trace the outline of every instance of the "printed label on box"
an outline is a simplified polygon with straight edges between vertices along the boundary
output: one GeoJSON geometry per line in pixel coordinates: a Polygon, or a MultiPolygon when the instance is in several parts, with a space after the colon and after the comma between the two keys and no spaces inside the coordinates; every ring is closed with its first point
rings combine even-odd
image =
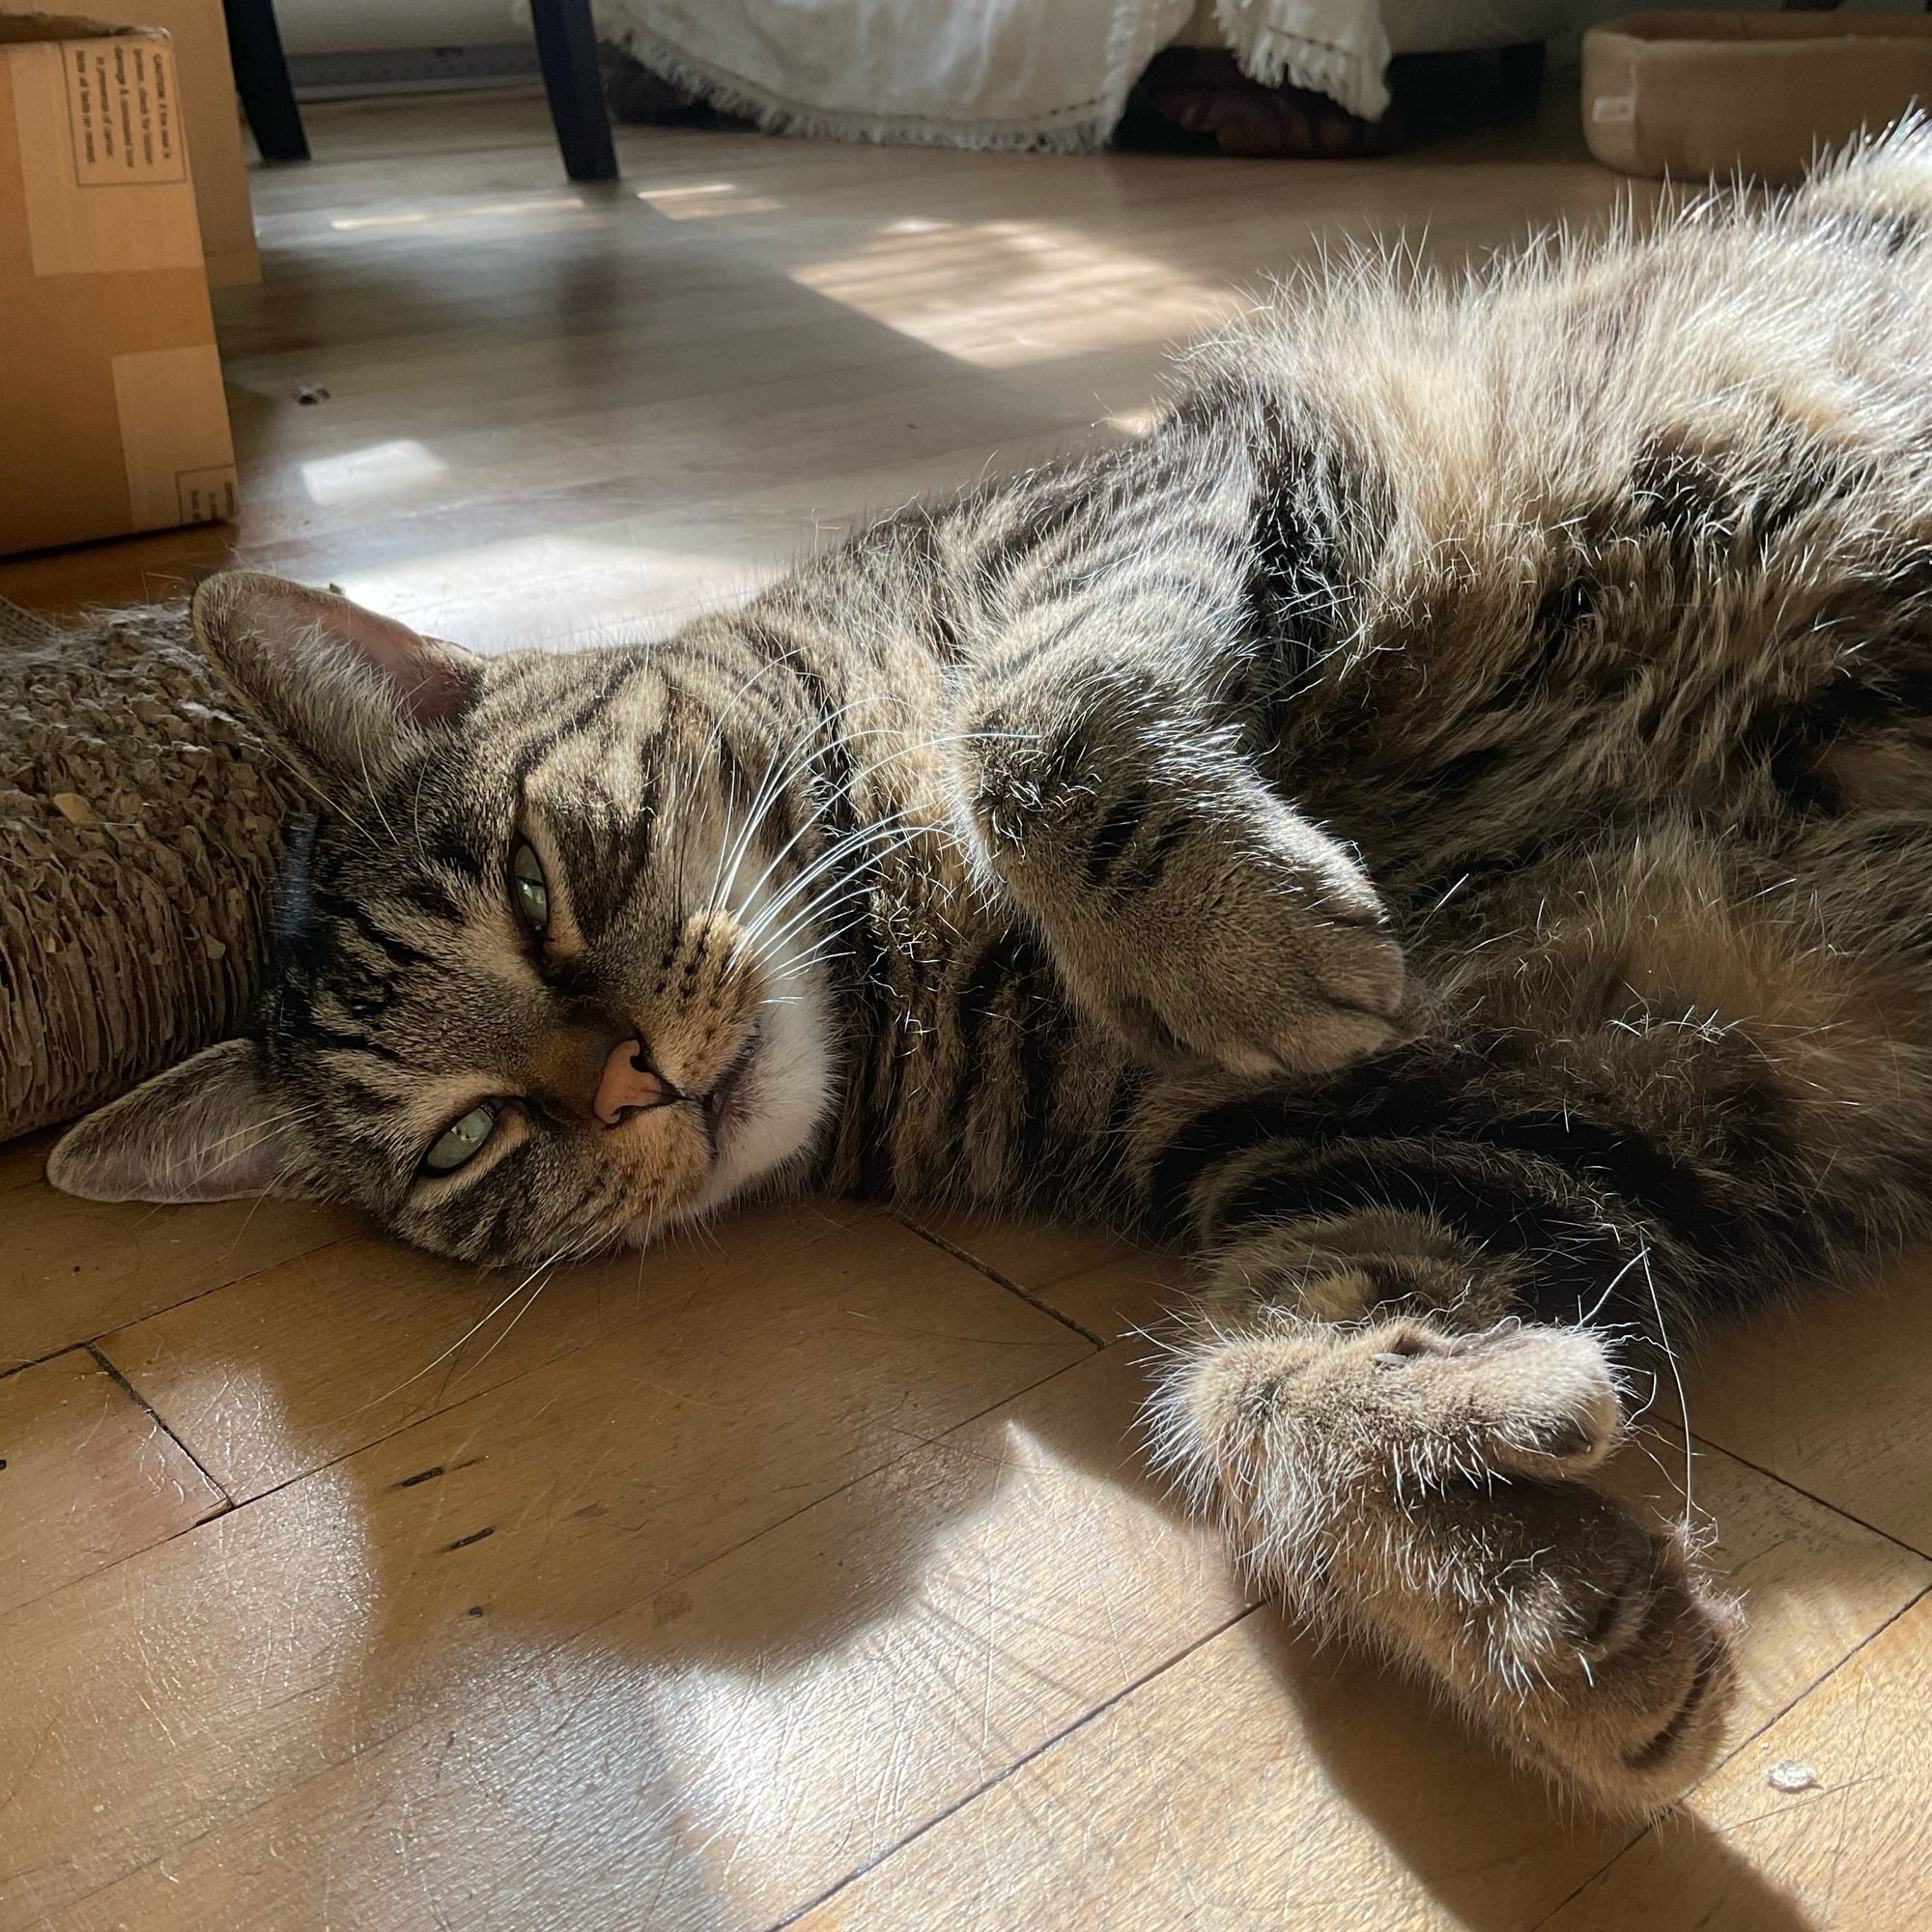
{"type": "Polygon", "coordinates": [[[237,474],[233,464],[181,471],[176,475],[181,523],[187,525],[233,521],[237,514],[237,474]]]}
{"type": "Polygon", "coordinates": [[[85,186],[185,181],[185,152],[180,134],[174,71],[168,51],[161,43],[131,37],[64,43],[69,113],[76,184],[85,186]]]}
{"type": "Polygon", "coordinates": [[[200,237],[180,117],[176,71],[167,43],[160,36],[132,36],[13,46],[7,48],[34,273],[41,276],[201,266],[200,237]]]}

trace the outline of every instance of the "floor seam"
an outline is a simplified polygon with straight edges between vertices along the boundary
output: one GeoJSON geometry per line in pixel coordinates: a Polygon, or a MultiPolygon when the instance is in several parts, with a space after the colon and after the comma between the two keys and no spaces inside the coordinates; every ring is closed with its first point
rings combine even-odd
{"type": "Polygon", "coordinates": [[[1794,1481],[1775,1469],[1756,1462],[1720,1442],[1694,1430],[1686,1431],[1692,1441],[1725,1456],[1759,1474],[1924,1562],[1932,1562],[1932,1550],[1923,1549],[1794,1481]]]}
{"type": "MultiPolygon", "coordinates": [[[[724,1560],[741,1549],[864,1482],[875,1477],[923,1448],[943,1446],[948,1436],[1047,1383],[1083,1366],[1092,1357],[1084,1357],[1077,1361],[1068,1363],[1026,1385],[1004,1395],[981,1409],[960,1419],[936,1435],[917,1438],[901,1455],[893,1457],[858,1472],[845,1481],[828,1490],[724,1548],[707,1554],[688,1569],[661,1579],[641,1595],[631,1599],[589,1620],[577,1629],[567,1633],[531,1654],[532,1662],[542,1662],[550,1659],[607,1624],[632,1612],[644,1604],[671,1589],[683,1586],[714,1565],[724,1560]]],[[[221,1831],[339,1770],[356,1756],[386,1747],[407,1735],[411,1730],[430,1721],[429,1716],[419,1716],[403,1719],[395,1729],[384,1732],[361,1742],[350,1755],[332,1761],[305,1774],[243,1805],[236,1811],[217,1820],[186,1838],[124,1872],[119,1873],[66,1903],[63,1909],[71,1912],[94,1896],[127,1881],[140,1872],[183,1853],[216,1832],[221,1831]]],[[[190,1534],[213,1520],[251,1506],[304,1479],[306,1475],[314,1474],[350,1459],[353,1455],[362,1453],[360,1448],[334,1459],[270,1490],[238,1502],[231,1502],[227,1508],[156,1541],[141,1551],[130,1552],[122,1562],[132,1560],[152,1549],[190,1534]]],[[[1249,1605],[1223,1624],[1137,1680],[1136,1684],[1147,1681],[1225,1629],[1230,1628],[1263,1605],[1249,1605]]],[[[99,1358],[117,1381],[132,1395],[150,1414],[155,1413],[112,1365],[99,1358]]],[[[36,1603],[43,1602],[46,1597],[58,1594],[60,1589],[73,1588],[99,1575],[99,1570],[83,1577],[74,1578],[39,1598],[29,1600],[36,1603]]],[[[1027,1755],[1037,1755],[1037,1749],[1044,1749],[1079,1726],[1076,1722],[1027,1755]]],[[[856,1871],[828,1889],[824,1895],[829,1896],[851,1879],[860,1875],[856,1871]]],[[[899,1842],[909,1842],[931,1824],[939,1822],[937,1816],[927,1824],[899,1842]]],[[[1098,1705],[1083,1715],[1077,1722],[1082,1722],[1106,1706],[1098,1705]]],[[[979,1794],[977,1790],[958,1801],[963,1804],[979,1794]]],[[[1022,1759],[1000,1774],[1000,1777],[1007,1776],[1022,1759]]],[[[798,1909],[799,1913],[810,1908],[810,1903],[819,1902],[815,1899],[798,1909]]],[[[782,1922],[787,1923],[798,1915],[795,1911],[782,1922]]],[[[894,1846],[879,1856],[887,1856],[894,1846]]],[[[366,1448],[377,1446],[373,1443],[362,1446],[366,1448]]],[[[91,1345],[84,1345],[95,1354],[91,1345]]],[[[1117,1695],[1127,1694],[1124,1690],[1117,1695]]]]}
{"type": "MultiPolygon", "coordinates": [[[[1932,1595],[1932,1583],[1927,1583],[1868,1631],[1851,1648],[1742,1737],[1685,1795],[1687,1801],[1728,1768],[1753,1744],[1830,1681],[1893,1624],[1932,1595]]],[[[1669,1813],[1650,1822],[1603,1864],[1591,1872],[1536,1922],[1530,1932],[1543,1932],[1570,1905],[1668,1820],[1669,1813]]]]}
{"type": "Polygon", "coordinates": [[[1035,1309],[1087,1340],[1097,1350],[1111,1346],[1104,1338],[1045,1301],[1037,1292],[1030,1290],[964,1248],[923,1225],[893,1209],[893,1218],[908,1230],[1019,1298],[1035,1309]]]}
{"type": "Polygon", "coordinates": [[[344,1234],[295,1254],[288,1255],[233,1277],[187,1293],[174,1301],[143,1310],[139,1315],[92,1335],[75,1335],[34,1357],[17,1359],[0,1370],[0,1381],[54,1359],[76,1348],[94,1348],[104,1336],[131,1328],[223,1291],[242,1285],[272,1269],[313,1258],[356,1236],[344,1234]]]}
{"type": "Polygon", "coordinates": [[[200,1518],[190,1529],[238,1508],[237,1500],[227,1486],[216,1477],[184,1438],[95,1341],[80,1345],[110,1378],[185,1456],[220,1499],[220,1507],[200,1518]]]}
{"type": "Polygon", "coordinates": [[[945,1821],[992,1792],[1028,1765],[1053,1749],[1135,1692],[1270,1605],[1266,1601],[1248,1605],[1095,1703],[1061,1730],[1024,1753],[982,1783],[935,1812],[929,1819],[870,1857],[845,1876],[769,1924],[766,1932],[781,1932],[837,1896],[901,1851],[919,1841],[945,1821]]]}

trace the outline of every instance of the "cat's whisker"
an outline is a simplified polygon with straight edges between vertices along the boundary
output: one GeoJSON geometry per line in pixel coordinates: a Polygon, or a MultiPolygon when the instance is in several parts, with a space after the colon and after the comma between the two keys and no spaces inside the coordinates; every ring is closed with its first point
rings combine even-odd
{"type": "Polygon", "coordinates": [[[1577,1327],[1588,1328],[1593,1326],[1602,1311],[1610,1301],[1624,1277],[1643,1262],[1643,1251],[1640,1250],[1616,1272],[1592,1307],[1585,1313],[1579,1304],[1577,1327]]]}
{"type": "Polygon", "coordinates": [[[352,1417],[391,1399],[414,1382],[429,1375],[458,1352],[512,1300],[525,1290],[543,1266],[551,1265],[548,1261],[525,1277],[499,1298],[455,1341],[421,1368],[379,1395],[369,1399],[347,1414],[352,1417]]]}
{"type": "Polygon", "coordinates": [[[1662,1298],[1651,1268],[1649,1244],[1645,1243],[1637,1252],[1658,1322],[1658,1343],[1664,1355],[1677,1395],[1679,1417],[1685,1439],[1684,1526],[1688,1534],[1693,1508],[1694,1443],[1690,1431],[1688,1399],[1675,1350],[1668,1336],[1662,1298]]]}
{"type": "Polygon", "coordinates": [[[776,800],[798,768],[794,751],[782,747],[772,753],[745,813],[741,827],[734,836],[729,831],[729,807],[726,812],[726,834],[721,840],[708,902],[715,905],[723,901],[771,802],[776,800]],[[726,857],[729,853],[729,871],[726,877],[726,857]]]}
{"type": "MultiPolygon", "coordinates": [[[[788,753],[774,753],[734,843],[728,872],[714,882],[710,904],[727,903],[734,890],[739,871],[767,814],[794,779],[808,770],[812,753],[793,747],[788,753]]],[[[790,844],[811,828],[827,808],[822,804],[813,806],[790,844]]]]}
{"type": "Polygon", "coordinates": [[[526,1278],[526,1285],[534,1280],[534,1286],[501,1330],[473,1364],[457,1372],[451,1378],[452,1387],[466,1376],[480,1372],[484,1365],[507,1338],[554,1277],[554,1270],[564,1258],[564,1251],[559,1250],[526,1278]]]}
{"type": "MultiPolygon", "coordinates": [[[[745,899],[753,900],[787,854],[821,822],[833,805],[849,796],[854,778],[845,787],[815,804],[803,822],[773,857],[763,871],[748,890],[745,899]]],[[[734,862],[730,874],[714,896],[713,903],[727,903],[734,890],[743,853],[742,846],[738,860],[734,862]]],[[[819,753],[815,749],[808,749],[794,766],[795,772],[803,772],[819,753]]],[[[747,840],[755,828],[757,814],[748,814],[747,840]]]]}
{"type": "MultiPolygon", "coordinates": [[[[838,792],[815,806],[805,821],[780,848],[745,895],[752,901],[793,848],[817,825],[835,803],[851,800],[859,785],[896,760],[918,753],[953,744],[1031,735],[1022,733],[973,731],[923,737],[899,746],[862,766],[851,775],[838,792]]],[[[748,842],[759,819],[757,809],[749,813],[732,861],[729,876],[721,881],[715,876],[711,903],[724,903],[731,895],[748,842]]],[[[804,746],[792,769],[803,771],[822,753],[822,747],[804,746]]],[[[849,743],[883,734],[884,726],[845,734],[849,743]]],[[[832,715],[836,718],[852,709],[857,700],[832,715]]],[[[892,817],[905,815],[902,810],[892,817]]]]}
{"type": "Polygon", "coordinates": [[[744,679],[728,700],[719,710],[701,752],[694,762],[695,766],[708,763],[722,752],[725,727],[738,707],[766,676],[781,667],[785,661],[781,658],[761,663],[744,679]]]}
{"type": "MultiPolygon", "coordinates": [[[[895,836],[905,813],[900,812],[843,836],[792,877],[778,894],[764,903],[747,923],[746,938],[749,942],[785,911],[797,895],[828,871],[840,866],[871,842],[895,836]]],[[[747,895],[748,901],[754,897],[763,881],[761,877],[747,895]]]]}
{"type": "MultiPolygon", "coordinates": [[[[746,944],[751,947],[754,957],[767,958],[791,935],[813,921],[825,917],[833,907],[868,896],[877,888],[871,880],[853,881],[837,876],[825,892],[790,913],[783,924],[773,930],[768,921],[747,935],[746,944]]],[[[868,862],[875,865],[917,842],[924,835],[922,827],[901,834],[895,840],[867,855],[868,862]]]]}
{"type": "MultiPolygon", "coordinates": [[[[756,920],[767,922],[828,869],[862,852],[868,842],[895,838],[907,830],[907,821],[912,818],[912,808],[905,806],[861,825],[842,836],[785,881],[781,889],[757,908],[756,920]]],[[[922,836],[929,827],[924,820],[912,827],[912,836],[922,836]]],[[[764,884],[761,878],[747,895],[748,903],[764,884]]]]}
{"type": "MultiPolygon", "coordinates": [[[[745,941],[747,956],[766,971],[797,966],[781,957],[782,949],[802,930],[809,930],[814,923],[828,920],[834,912],[849,904],[864,905],[877,891],[876,882],[869,878],[851,879],[841,870],[806,903],[791,910],[781,925],[767,924],[745,941]]],[[[890,859],[897,847],[881,850],[879,858],[890,859]]]]}
{"type": "Polygon", "coordinates": [[[853,956],[852,949],[842,945],[847,933],[842,929],[831,929],[822,934],[802,952],[787,955],[781,964],[787,976],[794,976],[834,959],[853,956]]]}
{"type": "Polygon", "coordinates": [[[830,890],[848,882],[844,876],[850,865],[873,845],[882,844],[896,835],[896,826],[890,820],[880,825],[868,826],[844,836],[795,875],[777,894],[747,916],[741,913],[745,927],[740,944],[754,954],[765,936],[781,919],[785,918],[801,896],[808,894],[830,872],[830,890]]]}
{"type": "MultiPolygon", "coordinates": [[[[719,904],[727,899],[735,884],[738,868],[771,803],[829,751],[830,745],[809,737],[774,752],[739,835],[728,877],[714,880],[710,903],[719,904]],[[764,797],[769,784],[771,798],[764,797]]],[[[825,716],[819,729],[826,735],[864,700],[855,697],[825,716]]],[[[838,793],[813,807],[801,833],[821,817],[841,793],[838,793]]]]}

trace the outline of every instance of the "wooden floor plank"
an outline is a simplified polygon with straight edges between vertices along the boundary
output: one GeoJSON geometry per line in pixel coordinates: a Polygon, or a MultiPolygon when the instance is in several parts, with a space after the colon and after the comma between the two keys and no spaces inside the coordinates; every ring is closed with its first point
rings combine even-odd
{"type": "Polygon", "coordinates": [[[298,1203],[246,1201],[171,1208],[81,1202],[34,1179],[8,1190],[9,1233],[0,1250],[0,1368],[32,1361],[365,1228],[360,1217],[341,1209],[298,1203]]]}
{"type": "Polygon", "coordinates": [[[1021,1371],[1029,1380],[1083,1350],[1078,1337],[1030,1314],[969,1268],[877,1211],[832,1202],[763,1210],[639,1255],[558,1270],[521,1284],[518,1273],[462,1267],[376,1238],[355,1238],[221,1289],[101,1339],[100,1349],[238,1501],[258,1495],[454,1404],[468,1402],[571,1352],[619,1345],[670,1360],[727,1340],[734,1324],[789,1340],[837,1303],[837,1332],[912,1331],[959,1316],[962,1346],[984,1315],[995,1346],[1037,1346],[1047,1366],[1021,1371]],[[997,1318],[1024,1315],[1018,1329],[997,1318]]]}
{"type": "Polygon", "coordinates": [[[1118,1703],[799,1920],[799,1932],[1004,1932],[1020,1925],[1032,1932],[1165,1932],[1181,1925],[1274,1932],[1410,1932],[1477,1922],[1488,1932],[1527,1925],[1618,1850],[1625,1835],[1605,1825],[1561,1826],[1539,1785],[1473,1753],[1459,1733],[1381,1674],[1334,1655],[1318,1656],[1264,1608],[1118,1703]]]}
{"type": "MultiPolygon", "coordinates": [[[[261,287],[222,292],[217,306],[245,487],[235,554],[334,581],[459,550],[476,554],[442,608],[446,626],[490,644],[527,633],[530,551],[515,538],[576,539],[628,501],[633,602],[650,553],[676,549],[681,520],[708,504],[728,524],[739,501],[790,470],[796,489],[864,468],[916,467],[927,484],[970,478],[992,443],[1028,442],[1148,402],[1165,366],[1164,338],[1225,313],[1230,286],[1310,258],[1342,229],[1363,238],[1407,223],[1446,261],[1541,218],[1604,211],[1619,186],[1582,159],[1573,128],[1481,142],[1475,166],[1454,145],[1392,164],[1335,163],[1273,173],[1215,160],[860,152],[643,129],[620,134],[628,181],[611,191],[560,186],[540,99],[440,103],[449,147],[402,139],[401,113],[321,109],[317,128],[338,148],[307,174],[264,178],[258,206],[268,272],[261,287]],[[304,409],[297,393],[319,383],[329,399],[304,409]],[[461,510],[460,537],[438,507],[461,510]],[[634,522],[655,504],[661,527],[634,522]]],[[[183,532],[135,544],[0,564],[0,593],[60,604],[155,590],[219,556],[221,538],[183,532]]],[[[769,568],[813,533],[799,514],[743,524],[717,554],[726,581],[745,551],[769,568]]],[[[812,507],[842,515],[856,504],[831,490],[812,507]]],[[[563,613],[577,636],[592,616],[579,607],[563,613]]]]}
{"type": "Polygon", "coordinates": [[[1932,1362],[1932,1253],[1920,1252],[1898,1262],[1873,1286],[1807,1295],[1758,1319],[1725,1325],[1706,1338],[1690,1364],[1688,1387],[1690,1419],[1697,1434],[1928,1554],[1932,1554],[1932,1461],[1925,1430],[1926,1365],[1932,1362]]]}
{"type": "Polygon", "coordinates": [[[325,1885],[340,1922],[401,1932],[554,1924],[711,1932],[766,1926],[806,1904],[1242,1611],[1243,1604],[1212,1535],[1183,1526],[1133,1460],[1128,1439],[1139,1378],[1122,1350],[1108,1350],[810,1509],[541,1659],[507,1664],[466,1692],[460,1724],[428,1721],[335,1766],[58,1918],[63,1932],[116,1926],[191,1932],[214,1923],[293,1926],[325,1885]]]}
{"type": "Polygon", "coordinates": [[[1658,1825],[1548,1922],[1548,1932],[1625,1932],[1634,1927],[1696,1926],[1700,1932],[1901,1932],[1932,1923],[1932,1825],[1928,1825],[1926,1794],[1932,1787],[1932,1733],[1925,1717],[1932,1700],[1932,1599],[1921,1599],[1701,1788],[1687,1815],[1658,1825]]]}
{"type": "Polygon", "coordinates": [[[1646,1431],[1607,1464],[1598,1480],[1651,1521],[1687,1523],[1716,1584],[1740,1599],[1748,1624],[1740,1658],[1741,1700],[1732,1739],[1743,1741],[1794,1702],[1932,1581],[1932,1563],[1702,1442],[1687,1467],[1682,1435],[1662,1427],[1646,1431]],[[1686,1485],[1694,1500],[1686,1518],[1686,1485]]]}
{"type": "MultiPolygon", "coordinates": [[[[1031,1932],[1168,1932],[1179,1924],[1294,1932],[1444,1932],[1455,1926],[1527,1932],[1620,1851],[1631,1831],[1564,1815],[1539,1781],[1510,1771],[1409,1689],[1362,1661],[1314,1652],[1264,1607],[1115,1704],[805,1917],[798,1932],[993,1932],[1023,1924],[1031,1932]]],[[[1932,1580],[1924,1562],[1727,1458],[1703,1457],[1697,1483],[1725,1531],[1715,1563],[1750,1599],[1741,1738],[1790,1703],[1932,1580]]],[[[1673,1498],[1668,1480],[1627,1471],[1627,1488],[1673,1498]]],[[[1701,1923],[1666,1917],[1617,1919],[1618,1927],[1701,1923]]]]}
{"type": "MultiPolygon", "coordinates": [[[[490,1683],[831,1492],[1093,1352],[1087,1342],[996,1285],[885,1219],[812,1249],[795,1239],[788,1264],[694,1275],[646,1313],[280,1490],[0,1621],[10,1693],[0,1701],[0,1764],[38,1763],[5,1813],[8,1857],[0,1862],[0,1927],[23,1926],[415,1721],[460,1724],[490,1683]]],[[[227,1402],[311,1443],[309,1404],[339,1416],[340,1384],[311,1376],[306,1340],[292,1332],[284,1380],[271,1348],[226,1365],[227,1402]]],[[[391,1355],[391,1375],[413,1365],[406,1350],[391,1355]]]]}
{"type": "Polygon", "coordinates": [[[73,1350],[0,1379],[0,1611],[10,1610],[177,1534],[226,1507],[226,1499],[187,1454],[89,1350],[73,1350]]]}
{"type": "Polygon", "coordinates": [[[904,1211],[908,1222],[1096,1336],[1109,1341],[1159,1322],[1167,1312],[1180,1304],[1187,1264],[1178,1255],[1155,1250],[1096,1230],[959,1210],[914,1208],[904,1211]]]}

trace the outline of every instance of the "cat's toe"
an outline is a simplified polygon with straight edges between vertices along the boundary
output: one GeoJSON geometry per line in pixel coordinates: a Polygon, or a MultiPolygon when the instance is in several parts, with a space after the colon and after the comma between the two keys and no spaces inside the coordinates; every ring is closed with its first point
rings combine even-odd
{"type": "Polygon", "coordinates": [[[1730,1611],[1694,1576],[1680,1536],[1651,1534],[1616,1502],[1575,1477],[1606,1455],[1621,1431],[1619,1399],[1603,1346],[1589,1333],[1505,1322],[1473,1334],[1406,1317],[1348,1330],[1282,1320],[1229,1337],[1207,1328],[1180,1349],[1149,1408],[1158,1453],[1203,1501],[1215,1500],[1256,1576],[1319,1627],[1357,1634],[1438,1682],[1477,1726],[1601,1809],[1636,1816],[1669,1804],[1716,1760],[1735,1690],[1730,1611]]]}
{"type": "Polygon", "coordinates": [[[1421,1426],[1441,1445],[1445,1459],[1459,1475],[1550,1478],[1579,1475],[1603,1461],[1619,1439],[1623,1411],[1608,1358],[1599,1339],[1588,1331],[1520,1323],[1512,1318],[1481,1332],[1446,1331],[1429,1322],[1402,1320],[1368,1330],[1355,1345],[1386,1378],[1384,1393],[1401,1393],[1421,1426]]]}
{"type": "Polygon", "coordinates": [[[1195,960],[1183,971],[1148,972],[1149,993],[1116,1023],[1144,1055],[1159,1063],[1216,1065],[1240,1077],[1254,1079],[1333,1072],[1395,1044],[1405,1031],[1406,960],[1399,943],[1376,926],[1329,926],[1320,921],[1282,919],[1280,929],[1227,952],[1195,960]]]}
{"type": "Polygon", "coordinates": [[[1621,1438],[1622,1405],[1608,1358],[1599,1338],[1584,1330],[1508,1323],[1480,1335],[1459,1339],[1462,1356],[1483,1379],[1487,1453],[1498,1473],[1544,1477],[1579,1475],[1603,1462],[1621,1438]]]}
{"type": "Polygon", "coordinates": [[[1503,1578],[1486,1659],[1468,1677],[1471,1690],[1490,1677],[1489,1695],[1468,1701],[1479,1722],[1497,1728],[1517,1753],[1614,1814],[1646,1815],[1675,1801],[1712,1766],[1721,1750],[1738,1686],[1733,1651],[1737,1612],[1697,1578],[1678,1533],[1649,1533],[1608,1499],[1563,1485],[1548,1520],[1524,1525],[1537,1537],[1559,1539],[1541,1548],[1541,1570],[1526,1588],[1503,1578]],[[1580,1492],[1590,1500],[1580,1512],[1574,1507],[1580,1492]]]}

